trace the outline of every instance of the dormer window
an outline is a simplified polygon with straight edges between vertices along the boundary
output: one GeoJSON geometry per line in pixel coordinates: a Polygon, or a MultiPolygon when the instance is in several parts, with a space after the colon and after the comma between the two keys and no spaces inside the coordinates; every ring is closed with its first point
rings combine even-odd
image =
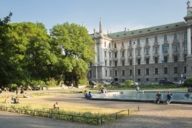
{"type": "Polygon", "coordinates": [[[148,45],[149,41],[148,37],[147,39],[146,37],[146,45],[148,45]]]}
{"type": "Polygon", "coordinates": [[[114,44],[114,48],[117,48],[117,46],[115,42],[114,44]]]}
{"type": "Polygon", "coordinates": [[[164,42],[165,42],[169,41],[167,39],[167,35],[164,35],[164,42]]]}
{"type": "Polygon", "coordinates": [[[158,39],[156,35],[155,37],[155,43],[159,42],[158,41],[158,39]]]}
{"type": "Polygon", "coordinates": [[[122,48],[124,48],[124,42],[122,42],[122,48]]]}
{"type": "Polygon", "coordinates": [[[140,39],[137,39],[137,45],[140,46],[140,39]]]}

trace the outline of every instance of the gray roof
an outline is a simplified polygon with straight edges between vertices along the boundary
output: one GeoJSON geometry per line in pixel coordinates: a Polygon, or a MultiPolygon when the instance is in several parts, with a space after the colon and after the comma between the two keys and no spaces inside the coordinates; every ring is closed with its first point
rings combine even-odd
{"type": "Polygon", "coordinates": [[[184,22],[178,22],[176,23],[168,24],[164,25],[151,27],[142,29],[135,30],[129,31],[125,31],[117,32],[108,34],[106,35],[112,38],[118,38],[129,37],[141,35],[155,32],[158,32],[171,30],[179,28],[186,27],[186,23],[184,22]]]}

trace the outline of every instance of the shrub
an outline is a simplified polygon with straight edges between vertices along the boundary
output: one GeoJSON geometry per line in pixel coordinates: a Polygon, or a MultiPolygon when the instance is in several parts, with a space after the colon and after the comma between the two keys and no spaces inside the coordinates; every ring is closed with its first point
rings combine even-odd
{"type": "Polygon", "coordinates": [[[187,87],[192,87],[192,78],[190,78],[186,80],[183,85],[187,87]]]}
{"type": "Polygon", "coordinates": [[[129,88],[132,87],[130,88],[134,87],[134,81],[130,80],[126,80],[122,85],[123,87],[127,87],[129,88]]]}
{"type": "Polygon", "coordinates": [[[56,81],[56,80],[52,78],[50,79],[47,81],[46,80],[46,85],[49,87],[53,87],[58,85],[58,81],[56,81]]]}
{"type": "Polygon", "coordinates": [[[17,89],[17,84],[10,84],[9,87],[10,91],[16,91],[17,89]]]}

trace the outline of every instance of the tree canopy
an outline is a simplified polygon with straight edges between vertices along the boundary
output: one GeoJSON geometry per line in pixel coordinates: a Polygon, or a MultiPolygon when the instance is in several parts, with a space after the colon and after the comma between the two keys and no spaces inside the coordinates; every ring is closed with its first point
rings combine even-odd
{"type": "Polygon", "coordinates": [[[21,85],[29,83],[33,81],[42,81],[46,82],[53,78],[58,81],[65,81],[65,83],[78,85],[80,79],[86,78],[89,64],[93,59],[94,54],[93,50],[93,41],[88,33],[86,28],[82,26],[75,24],[64,23],[64,24],[54,26],[51,30],[49,35],[42,23],[23,22],[17,23],[9,23],[12,13],[8,14],[10,15],[1,20],[0,18],[0,61],[0,85],[6,86],[10,84],[16,84],[21,85]]]}
{"type": "Polygon", "coordinates": [[[55,55],[57,56],[58,60],[58,68],[57,66],[58,71],[62,71],[58,75],[63,76],[66,82],[72,83],[77,86],[79,82],[79,80],[86,77],[88,69],[89,64],[93,59],[94,53],[92,49],[93,49],[93,41],[89,34],[88,33],[86,28],[82,26],[74,24],[65,23],[63,24],[54,26],[51,30],[51,34],[50,34],[52,42],[52,46],[54,49],[55,55]]]}

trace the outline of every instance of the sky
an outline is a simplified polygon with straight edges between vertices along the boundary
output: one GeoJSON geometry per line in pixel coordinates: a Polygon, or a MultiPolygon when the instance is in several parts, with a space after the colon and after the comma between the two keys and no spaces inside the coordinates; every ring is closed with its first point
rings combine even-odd
{"type": "Polygon", "coordinates": [[[0,19],[8,15],[10,11],[14,14],[11,19],[12,22],[41,22],[45,25],[48,30],[52,28],[55,24],[61,24],[66,22],[79,24],[87,27],[89,33],[93,33],[94,27],[98,32],[100,17],[101,19],[104,32],[113,32],[122,31],[126,28],[130,30],[159,25],[172,23],[177,22],[184,21],[183,17],[186,16],[186,4],[187,0],[0,0],[0,19]]]}

